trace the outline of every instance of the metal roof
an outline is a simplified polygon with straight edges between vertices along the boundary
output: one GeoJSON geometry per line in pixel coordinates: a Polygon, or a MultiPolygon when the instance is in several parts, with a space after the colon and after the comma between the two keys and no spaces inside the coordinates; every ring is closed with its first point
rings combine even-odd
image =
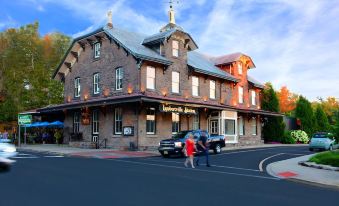
{"type": "Polygon", "coordinates": [[[248,82],[252,83],[254,86],[259,88],[264,89],[264,85],[250,76],[247,75],[247,78],[248,82]]]}
{"type": "Polygon", "coordinates": [[[198,52],[194,51],[189,51],[187,57],[188,55],[188,65],[192,67],[193,68],[195,72],[201,73],[225,79],[236,82],[238,81],[238,79],[232,75],[226,72],[215,66],[213,62],[208,59],[208,57],[198,52]]]}

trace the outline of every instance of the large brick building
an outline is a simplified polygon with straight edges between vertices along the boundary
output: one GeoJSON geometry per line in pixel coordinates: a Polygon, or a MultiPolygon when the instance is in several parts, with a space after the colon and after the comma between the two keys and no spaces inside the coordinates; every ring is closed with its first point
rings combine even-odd
{"type": "Polygon", "coordinates": [[[40,113],[63,112],[65,116],[65,141],[70,140],[72,144],[90,145],[92,141],[101,143],[104,139],[109,147],[124,148],[133,145],[140,148],[156,147],[161,139],[167,138],[181,130],[196,129],[206,129],[212,134],[220,134],[226,136],[226,143],[243,144],[257,144],[261,142],[262,118],[267,115],[280,115],[261,110],[260,105],[260,97],[263,86],[252,78],[247,75],[248,71],[256,67],[249,56],[239,53],[215,57],[206,56],[197,51],[198,46],[191,36],[174,22],[174,12],[170,9],[170,23],[163,27],[160,32],[151,36],[146,36],[114,27],[110,19],[107,25],[81,37],[74,39],[71,46],[54,74],[54,78],[64,82],[64,104],[47,107],[39,110],[40,113]],[[80,137],[80,141],[73,141],[74,137],[80,137]]]}

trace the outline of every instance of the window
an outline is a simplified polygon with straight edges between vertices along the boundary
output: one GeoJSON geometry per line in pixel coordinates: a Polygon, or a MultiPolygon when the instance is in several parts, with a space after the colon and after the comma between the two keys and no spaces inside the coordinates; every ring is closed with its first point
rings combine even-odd
{"type": "Polygon", "coordinates": [[[253,117],[251,121],[251,127],[252,135],[257,135],[257,122],[255,117],[253,117]]]}
{"type": "Polygon", "coordinates": [[[117,68],[115,72],[116,82],[115,81],[116,90],[121,90],[122,88],[123,71],[123,68],[117,68]]]}
{"type": "Polygon", "coordinates": [[[149,134],[155,134],[155,108],[149,108],[148,110],[147,108],[146,124],[146,133],[149,134]]]}
{"type": "Polygon", "coordinates": [[[172,113],[172,133],[174,133],[174,134],[179,132],[180,130],[180,115],[177,113],[172,113]]]}
{"type": "Polygon", "coordinates": [[[173,40],[172,43],[172,55],[175,57],[179,57],[179,42],[175,40],[173,40]]]}
{"type": "Polygon", "coordinates": [[[100,80],[99,73],[97,73],[93,75],[93,94],[98,94],[100,93],[99,82],[100,80]]]}
{"type": "Polygon", "coordinates": [[[242,65],[239,61],[237,65],[238,69],[238,74],[241,75],[242,75],[242,69],[243,71],[242,65]]]}
{"type": "Polygon", "coordinates": [[[224,122],[225,130],[225,134],[228,135],[235,135],[235,120],[229,119],[225,119],[224,122]]]}
{"type": "Polygon", "coordinates": [[[195,76],[192,76],[192,95],[195,96],[199,96],[199,78],[195,76]]]}
{"type": "Polygon", "coordinates": [[[244,135],[244,130],[245,132],[244,125],[244,120],[242,116],[239,116],[238,123],[238,129],[239,135],[244,135]]]}
{"type": "Polygon", "coordinates": [[[210,123],[210,133],[213,134],[218,134],[218,120],[211,120],[210,123]]]}
{"type": "Polygon", "coordinates": [[[153,67],[148,66],[147,69],[147,80],[146,85],[147,83],[147,89],[155,89],[155,68],[153,67]]]}
{"type": "Polygon", "coordinates": [[[214,80],[210,80],[210,97],[211,99],[215,99],[216,97],[215,98],[216,94],[216,82],[214,80]]]}
{"type": "Polygon", "coordinates": [[[255,90],[251,90],[251,101],[252,105],[256,105],[256,94],[255,90]]]}
{"type": "Polygon", "coordinates": [[[243,100],[243,87],[239,86],[238,89],[238,93],[239,103],[241,103],[241,105],[244,101],[243,100]]]}
{"type": "Polygon", "coordinates": [[[92,114],[92,130],[93,134],[99,134],[99,112],[98,110],[94,110],[92,114]]]}
{"type": "Polygon", "coordinates": [[[200,120],[199,113],[198,113],[194,115],[193,118],[193,130],[197,130],[200,129],[200,120]]]}
{"type": "Polygon", "coordinates": [[[98,43],[95,43],[94,46],[94,58],[99,58],[100,56],[100,51],[101,45],[98,41],[98,43]]]}
{"type": "Polygon", "coordinates": [[[114,123],[114,133],[117,134],[122,134],[122,108],[115,108],[115,113],[114,118],[115,116],[114,123]]]}
{"type": "Polygon", "coordinates": [[[179,87],[180,77],[180,73],[178,72],[173,71],[172,74],[172,92],[175,93],[179,93],[179,87]]]}
{"type": "Polygon", "coordinates": [[[80,121],[80,113],[78,112],[74,112],[73,117],[73,133],[79,133],[80,121]]]}
{"type": "Polygon", "coordinates": [[[74,83],[75,88],[74,93],[74,97],[80,97],[81,86],[80,85],[80,78],[78,77],[79,78],[75,78],[74,83]]]}

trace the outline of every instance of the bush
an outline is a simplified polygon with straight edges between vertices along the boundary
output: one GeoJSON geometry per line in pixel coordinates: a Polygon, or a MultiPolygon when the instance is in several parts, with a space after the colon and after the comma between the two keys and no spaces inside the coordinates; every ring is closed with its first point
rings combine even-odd
{"type": "Polygon", "coordinates": [[[296,139],[291,136],[291,132],[289,131],[285,131],[284,136],[283,140],[282,138],[282,143],[285,144],[294,144],[296,143],[296,139]]]}
{"type": "Polygon", "coordinates": [[[335,167],[339,167],[339,151],[337,150],[338,151],[334,151],[324,152],[320,153],[310,158],[309,162],[314,162],[318,164],[330,165],[335,167]]]}
{"type": "Polygon", "coordinates": [[[293,132],[292,130],[290,136],[296,140],[296,142],[304,143],[305,144],[309,142],[309,139],[307,133],[301,130],[294,130],[293,132]]]}

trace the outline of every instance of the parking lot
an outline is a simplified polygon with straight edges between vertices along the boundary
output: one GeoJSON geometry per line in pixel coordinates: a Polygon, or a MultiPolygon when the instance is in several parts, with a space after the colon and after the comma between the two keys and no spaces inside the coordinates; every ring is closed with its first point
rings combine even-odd
{"type": "Polygon", "coordinates": [[[0,205],[102,205],[106,204],[123,205],[181,205],[217,205],[221,204],[240,205],[274,205],[298,205],[302,204],[313,205],[321,204],[323,200],[319,196],[325,197],[329,201],[335,201],[339,195],[339,191],[327,188],[290,181],[270,176],[266,173],[265,168],[268,163],[303,155],[310,154],[307,147],[284,147],[262,148],[227,151],[217,155],[211,155],[210,158],[212,167],[205,167],[203,158],[200,166],[193,169],[183,167],[184,158],[163,158],[159,156],[132,158],[80,158],[48,155],[36,153],[25,153],[26,158],[18,158],[16,163],[10,172],[0,173],[1,192],[6,198],[0,200],[0,205]],[[16,198],[19,193],[21,198],[16,198]]]}

